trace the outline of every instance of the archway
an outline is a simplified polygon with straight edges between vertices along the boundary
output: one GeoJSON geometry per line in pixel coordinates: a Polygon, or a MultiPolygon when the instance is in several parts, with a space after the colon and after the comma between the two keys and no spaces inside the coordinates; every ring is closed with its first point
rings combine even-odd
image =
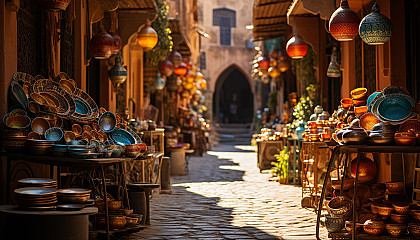
{"type": "Polygon", "coordinates": [[[253,94],[249,83],[245,75],[235,66],[231,66],[224,71],[220,75],[217,80],[213,97],[213,116],[216,121],[222,123],[248,123],[252,122],[254,102],[253,101],[253,94]]]}

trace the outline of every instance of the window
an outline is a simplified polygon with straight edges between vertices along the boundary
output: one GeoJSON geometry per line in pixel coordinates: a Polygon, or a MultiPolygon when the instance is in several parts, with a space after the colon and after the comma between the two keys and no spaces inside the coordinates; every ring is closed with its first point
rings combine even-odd
{"type": "Polygon", "coordinates": [[[206,52],[201,52],[199,59],[199,61],[200,69],[202,70],[206,69],[206,52]]]}
{"type": "Polygon", "coordinates": [[[221,45],[230,46],[231,44],[231,29],[232,27],[236,27],[236,12],[232,10],[224,8],[220,8],[222,9],[214,9],[213,12],[213,25],[215,26],[219,26],[220,28],[220,43],[221,45]]]}

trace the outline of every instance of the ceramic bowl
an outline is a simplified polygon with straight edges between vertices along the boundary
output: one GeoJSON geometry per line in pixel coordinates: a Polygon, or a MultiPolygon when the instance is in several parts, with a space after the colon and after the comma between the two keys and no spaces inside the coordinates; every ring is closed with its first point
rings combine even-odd
{"type": "Polygon", "coordinates": [[[75,92],[76,88],[71,81],[65,79],[61,79],[59,83],[61,88],[62,88],[67,92],[71,94],[73,94],[75,92]]]}
{"type": "Polygon", "coordinates": [[[81,135],[83,131],[81,126],[78,124],[73,124],[72,127],[72,131],[77,135],[81,135]]]}
{"type": "Polygon", "coordinates": [[[82,117],[85,117],[89,115],[91,110],[88,104],[83,100],[78,98],[74,98],[75,106],[76,104],[75,114],[82,117]]]}
{"type": "Polygon", "coordinates": [[[374,131],[379,131],[387,133],[394,133],[395,131],[395,126],[389,123],[385,122],[379,122],[374,125],[371,130],[374,131]]]}
{"type": "Polygon", "coordinates": [[[413,145],[416,141],[416,134],[413,132],[398,132],[394,134],[394,139],[397,145],[413,145]]]}
{"type": "Polygon", "coordinates": [[[380,215],[382,219],[388,219],[391,215],[391,214],[394,210],[394,208],[389,206],[382,205],[378,205],[377,207],[377,211],[378,215],[380,215]]]}
{"type": "Polygon", "coordinates": [[[100,117],[98,121],[98,125],[100,126],[100,130],[101,130],[106,133],[111,132],[114,130],[117,122],[116,117],[112,112],[104,112],[100,117]]]}
{"type": "Polygon", "coordinates": [[[366,98],[367,96],[367,89],[365,88],[357,88],[353,90],[350,93],[350,94],[352,98],[353,99],[357,99],[366,98]]]}
{"type": "Polygon", "coordinates": [[[130,145],[125,145],[123,148],[126,156],[132,158],[136,158],[140,155],[141,151],[138,145],[136,144],[128,144],[130,145]]]}
{"type": "Polygon", "coordinates": [[[345,221],[344,221],[343,217],[331,216],[327,215],[326,217],[325,215],[325,225],[329,233],[330,232],[339,232],[343,229],[345,225],[345,221]]]}
{"type": "Polygon", "coordinates": [[[100,131],[100,127],[98,123],[94,122],[93,124],[92,122],[92,126],[93,130],[98,131],[100,131]]]}
{"type": "Polygon", "coordinates": [[[392,133],[385,133],[378,131],[370,131],[369,138],[370,138],[370,142],[374,144],[385,145],[389,145],[393,143],[394,143],[394,134],[392,133]]]}
{"type": "Polygon", "coordinates": [[[112,150],[112,155],[110,156],[115,157],[120,157],[123,152],[123,148],[119,145],[110,145],[112,146],[107,146],[107,148],[112,150]]]}
{"type": "Polygon", "coordinates": [[[27,108],[29,111],[30,112],[34,114],[39,113],[40,111],[40,106],[37,102],[33,101],[30,101],[27,106],[27,108]]]}
{"type": "Polygon", "coordinates": [[[389,192],[394,193],[399,193],[403,192],[404,188],[404,182],[386,182],[385,185],[386,183],[386,188],[389,192]]]}
{"type": "Polygon", "coordinates": [[[355,99],[353,100],[353,104],[355,107],[362,106],[366,106],[367,102],[367,99],[366,98],[363,98],[359,99],[355,99]]]}
{"type": "Polygon", "coordinates": [[[398,237],[403,235],[407,232],[407,228],[406,225],[402,224],[386,224],[386,229],[389,234],[395,237],[398,237]]]}
{"type": "MultiPolygon", "coordinates": [[[[386,120],[393,121],[400,121],[408,118],[411,114],[411,110],[413,106],[414,100],[407,95],[403,94],[393,94],[386,97],[381,98],[377,106],[377,111],[380,116],[386,120]]],[[[375,109],[372,110],[375,111],[375,109]]]]}
{"type": "Polygon", "coordinates": [[[378,236],[385,232],[386,227],[384,223],[381,221],[376,221],[368,220],[363,224],[363,228],[365,232],[371,235],[375,235],[378,236]]]}
{"type": "Polygon", "coordinates": [[[5,137],[4,136],[3,141],[4,150],[11,153],[21,153],[25,151],[26,144],[27,138],[25,137],[5,137]]]}
{"type": "Polygon", "coordinates": [[[343,109],[347,109],[351,107],[352,105],[353,107],[353,100],[350,98],[345,98],[341,99],[341,106],[343,109]]]}
{"type": "Polygon", "coordinates": [[[89,125],[84,125],[83,127],[83,131],[86,132],[91,133],[92,131],[92,127],[89,125]]]}
{"type": "Polygon", "coordinates": [[[47,106],[49,105],[47,100],[41,95],[38,93],[32,92],[34,93],[30,93],[32,94],[30,95],[33,100],[40,105],[44,105],[47,106]]]}
{"type": "Polygon", "coordinates": [[[420,121],[416,119],[409,119],[400,125],[399,132],[409,132],[420,133],[420,121]]]}
{"type": "Polygon", "coordinates": [[[393,206],[394,208],[396,213],[399,214],[403,215],[408,213],[409,211],[409,205],[405,203],[401,203],[397,202],[398,203],[394,203],[393,206]]]}
{"type": "Polygon", "coordinates": [[[41,135],[39,133],[35,132],[30,132],[28,135],[28,139],[41,140],[41,135]]]}
{"type": "Polygon", "coordinates": [[[360,118],[360,127],[364,128],[366,130],[372,130],[374,125],[381,122],[380,120],[375,117],[372,113],[364,113],[360,118]]]}
{"type": "Polygon", "coordinates": [[[370,108],[372,107],[370,106],[373,99],[380,94],[381,94],[381,91],[377,91],[373,93],[368,97],[367,101],[368,111],[369,113],[371,110],[370,108]]]}
{"type": "Polygon", "coordinates": [[[366,132],[363,128],[350,128],[350,129],[344,132],[342,136],[343,142],[346,144],[358,145],[366,143],[368,136],[366,132]]]}
{"type": "Polygon", "coordinates": [[[30,124],[30,118],[26,116],[16,115],[18,116],[12,116],[8,114],[4,116],[4,122],[7,127],[14,129],[22,129],[27,128],[30,124]]]}
{"type": "Polygon", "coordinates": [[[412,223],[408,225],[408,229],[410,233],[411,236],[418,238],[420,237],[420,224],[416,223],[412,223]]]}
{"type": "Polygon", "coordinates": [[[98,132],[98,139],[100,142],[104,142],[109,139],[108,138],[108,137],[106,133],[100,130],[98,132]]]}
{"type": "MultiPolygon", "coordinates": [[[[117,129],[113,131],[110,133],[112,140],[113,140],[119,145],[125,145],[132,144],[136,144],[137,142],[133,135],[129,132],[127,130],[121,129],[117,129]]],[[[314,134],[317,136],[318,138],[318,134],[314,134]]]]}
{"type": "Polygon", "coordinates": [[[334,197],[331,201],[328,202],[328,207],[330,212],[332,216],[341,216],[349,212],[351,208],[351,200],[348,198],[344,196],[334,197]]]}
{"type": "Polygon", "coordinates": [[[47,92],[40,92],[42,93],[38,93],[47,101],[48,105],[48,106],[55,107],[59,107],[60,105],[59,101],[52,95],[47,92]]]}
{"type": "Polygon", "coordinates": [[[359,118],[366,113],[367,113],[367,108],[369,107],[365,106],[358,106],[354,108],[354,111],[357,118],[359,118]]]}
{"type": "Polygon", "coordinates": [[[53,128],[49,128],[45,133],[45,138],[49,141],[58,141],[62,139],[64,135],[64,133],[62,129],[57,127],[51,127],[53,128]]]}
{"type": "Polygon", "coordinates": [[[393,213],[392,215],[391,213],[391,222],[394,223],[403,224],[407,222],[408,216],[409,215],[405,215],[393,213]]]}
{"type": "MultiPolygon", "coordinates": [[[[363,230],[363,224],[357,222],[356,221],[355,226],[356,233],[361,233],[363,230]]],[[[345,227],[348,232],[351,233],[352,231],[352,225],[353,227],[352,221],[346,221],[345,223],[345,227]]]]}
{"type": "Polygon", "coordinates": [[[74,132],[70,131],[65,131],[64,134],[64,138],[65,142],[67,142],[68,143],[76,140],[76,136],[74,132]]]}
{"type": "Polygon", "coordinates": [[[126,224],[127,223],[126,218],[125,216],[116,216],[114,215],[109,217],[109,227],[112,229],[117,230],[123,228],[126,224]]]}
{"type": "Polygon", "coordinates": [[[50,126],[49,122],[45,119],[40,117],[37,117],[32,121],[31,126],[32,130],[37,133],[43,136],[45,133],[50,127],[50,126]]]}

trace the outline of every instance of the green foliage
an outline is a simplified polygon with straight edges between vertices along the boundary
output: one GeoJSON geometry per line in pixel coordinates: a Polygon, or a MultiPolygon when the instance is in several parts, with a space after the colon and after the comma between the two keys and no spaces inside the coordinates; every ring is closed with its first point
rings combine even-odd
{"type": "Polygon", "coordinates": [[[273,162],[271,163],[273,166],[271,170],[272,174],[279,177],[280,178],[287,178],[288,174],[289,155],[287,147],[284,148],[284,149],[279,152],[279,154],[275,154],[274,157],[276,158],[277,162],[273,162]]]}
{"type": "Polygon", "coordinates": [[[168,27],[168,20],[167,16],[169,9],[167,5],[167,0],[155,0],[158,8],[157,16],[156,20],[152,22],[151,27],[157,32],[158,36],[158,42],[154,48],[145,54],[146,58],[146,66],[151,67],[158,66],[159,62],[163,60],[163,59],[172,48],[173,45],[172,38],[170,35],[171,31],[168,27]]]}

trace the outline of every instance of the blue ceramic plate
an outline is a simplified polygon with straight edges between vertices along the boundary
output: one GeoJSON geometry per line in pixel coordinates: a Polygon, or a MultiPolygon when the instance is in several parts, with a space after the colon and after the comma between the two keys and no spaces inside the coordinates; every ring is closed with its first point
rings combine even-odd
{"type": "Polygon", "coordinates": [[[378,105],[377,111],[381,117],[389,121],[400,121],[406,119],[411,115],[412,111],[411,111],[415,104],[414,100],[409,96],[405,94],[390,94],[379,100],[377,105],[378,105]]]}
{"type": "Polygon", "coordinates": [[[100,129],[106,133],[112,132],[115,128],[116,124],[116,119],[115,115],[111,112],[104,112],[100,117],[98,121],[98,125],[100,126],[100,129]]]}
{"type": "Polygon", "coordinates": [[[82,100],[74,98],[76,99],[74,99],[76,107],[75,112],[76,113],[80,115],[82,115],[84,116],[89,114],[90,110],[89,111],[89,106],[82,100]]]}
{"type": "Polygon", "coordinates": [[[385,87],[382,91],[382,92],[384,95],[397,94],[403,94],[407,95],[407,92],[400,88],[395,86],[387,86],[389,87],[385,87]]]}
{"type": "Polygon", "coordinates": [[[127,131],[122,129],[115,129],[111,134],[112,139],[119,145],[124,145],[135,144],[137,143],[133,135],[127,131]]]}
{"type": "Polygon", "coordinates": [[[49,141],[59,141],[64,135],[64,134],[61,128],[55,127],[54,127],[47,129],[47,131],[45,133],[45,138],[49,141]]]}

